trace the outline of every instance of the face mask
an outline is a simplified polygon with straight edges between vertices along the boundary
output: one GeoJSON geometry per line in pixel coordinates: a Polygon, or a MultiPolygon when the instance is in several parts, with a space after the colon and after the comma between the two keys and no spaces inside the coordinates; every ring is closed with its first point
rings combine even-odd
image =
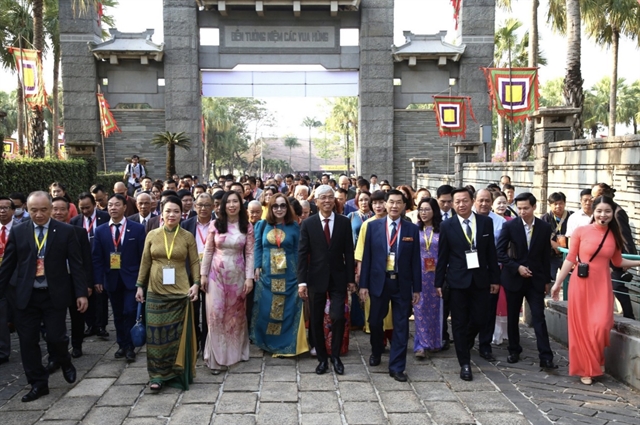
{"type": "Polygon", "coordinates": [[[24,213],[24,209],[22,208],[16,208],[15,211],[15,215],[18,216],[22,215],[24,213]]]}

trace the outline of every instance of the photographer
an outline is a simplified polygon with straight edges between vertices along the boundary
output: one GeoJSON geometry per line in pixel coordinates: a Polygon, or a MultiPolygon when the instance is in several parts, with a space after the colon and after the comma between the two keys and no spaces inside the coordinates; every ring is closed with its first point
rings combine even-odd
{"type": "Polygon", "coordinates": [[[123,179],[127,182],[127,192],[129,196],[133,196],[136,190],[141,187],[141,179],[146,176],[146,171],[143,165],[139,164],[139,156],[134,154],[131,158],[131,162],[126,166],[123,179]]]}

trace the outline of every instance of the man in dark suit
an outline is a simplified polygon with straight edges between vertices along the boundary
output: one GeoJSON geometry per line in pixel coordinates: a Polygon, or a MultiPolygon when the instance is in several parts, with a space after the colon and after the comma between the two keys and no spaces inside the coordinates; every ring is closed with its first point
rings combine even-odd
{"type": "MultiPolygon", "coordinates": [[[[97,202],[92,194],[88,192],[83,192],[78,197],[78,208],[81,213],[71,219],[69,223],[73,226],[82,227],[85,231],[91,246],[90,251],[93,245],[95,231],[97,227],[109,221],[109,214],[97,208],[97,202]]],[[[89,295],[89,307],[85,313],[84,318],[87,328],[84,333],[84,337],[89,337],[95,335],[105,339],[109,337],[106,327],[108,322],[108,298],[106,294],[101,294],[94,291],[89,295]]],[[[93,283],[93,273],[89,279],[93,283]]]]}
{"type": "Polygon", "coordinates": [[[148,221],[153,217],[151,213],[151,209],[152,201],[150,193],[144,192],[140,192],[136,197],[136,205],[139,212],[127,217],[127,219],[134,222],[139,223],[145,226],[148,221]]]}
{"type": "Polygon", "coordinates": [[[372,351],[369,361],[371,366],[379,366],[383,349],[383,321],[389,310],[389,300],[392,304],[393,326],[389,364],[389,375],[401,383],[407,381],[407,376],[404,372],[406,365],[406,357],[409,332],[409,317],[411,313],[411,305],[419,302],[419,294],[422,290],[419,229],[413,223],[400,219],[408,201],[399,190],[390,190],[386,195],[387,217],[369,222],[366,232],[365,244],[360,277],[360,297],[364,303],[368,295],[371,300],[369,322],[371,332],[370,339],[372,351]]]}
{"type": "MultiPolygon", "coordinates": [[[[159,228],[162,224],[162,218],[161,214],[157,215],[157,216],[150,218],[147,222],[145,226],[145,232],[148,233],[152,230],[159,228]]],[[[160,206],[167,197],[172,196],[177,196],[176,192],[172,190],[166,190],[162,192],[161,197],[159,204],[160,206]]]]}
{"type": "Polygon", "coordinates": [[[16,225],[10,233],[0,270],[0,295],[6,294],[15,311],[15,325],[19,337],[22,362],[27,380],[33,389],[21,398],[23,402],[33,401],[49,393],[48,382],[49,375],[42,363],[42,358],[39,344],[41,325],[44,321],[47,342],[51,344],[56,354],[57,361],[61,364],[64,378],[69,383],[75,382],[76,372],[67,349],[68,345],[65,322],[67,309],[73,298],[75,298],[77,310],[82,313],[87,309],[87,289],[79,242],[71,226],[51,219],[51,199],[47,193],[39,191],[30,194],[27,203],[31,220],[16,225]],[[17,272],[17,281],[10,282],[13,272],[17,272]]]}
{"type": "Polygon", "coordinates": [[[452,321],[452,328],[457,357],[461,367],[460,378],[469,381],[473,379],[470,364],[470,351],[473,346],[475,338],[486,323],[489,309],[489,295],[499,292],[500,273],[495,248],[493,222],[489,217],[474,214],[471,209],[473,196],[467,188],[459,188],[452,191],[453,206],[457,215],[441,223],[436,275],[434,284],[439,296],[442,296],[442,288],[446,282],[449,288],[449,299],[452,321]]]}
{"type": "Polygon", "coordinates": [[[551,238],[551,225],[535,217],[536,199],[531,193],[521,193],[514,199],[518,210],[518,217],[504,224],[497,245],[498,260],[502,265],[501,282],[505,291],[507,306],[509,353],[507,363],[517,363],[522,350],[519,332],[519,317],[523,299],[526,298],[531,310],[533,327],[535,332],[541,368],[557,368],[553,362],[553,355],[550,346],[544,311],[545,307],[544,302],[545,294],[549,292],[548,270],[550,270],[551,238]]]}
{"type": "Polygon", "coordinates": [[[335,201],[334,193],[330,186],[322,185],[316,191],[316,198],[319,204],[319,214],[302,221],[298,257],[298,268],[299,296],[304,300],[309,298],[310,312],[310,326],[311,340],[314,342],[319,363],[316,369],[316,374],[324,374],[328,369],[328,355],[325,345],[323,326],[324,310],[328,293],[330,301],[330,315],[332,334],[331,359],[335,372],[340,375],[344,373],[344,367],[340,359],[340,351],[345,324],[344,305],[348,290],[355,291],[355,278],[354,251],[350,220],[343,216],[334,213],[335,201]]]}
{"type": "Polygon", "coordinates": [[[136,319],[137,305],[135,300],[137,279],[143,251],[146,233],[143,225],[128,220],[124,217],[126,206],[126,200],[122,194],[113,194],[108,201],[108,210],[111,218],[109,222],[97,228],[92,252],[95,278],[95,290],[100,293],[106,291],[111,302],[117,341],[119,348],[115,354],[115,358],[121,358],[126,357],[127,362],[135,361],[136,356],[130,334],[136,319]]]}
{"type": "Polygon", "coordinates": [[[125,198],[125,218],[138,212],[135,200],[134,198],[128,195],[126,185],[122,182],[115,182],[113,190],[114,194],[122,194],[125,198]]]}
{"type": "MultiPolygon", "coordinates": [[[[13,218],[15,206],[12,200],[8,197],[4,196],[0,196],[0,265],[2,260],[11,229],[14,224],[13,218]]],[[[9,325],[9,305],[5,296],[0,294],[0,364],[8,362],[11,352],[11,339],[9,325]]],[[[14,275],[13,282],[17,276],[14,275]]]]}

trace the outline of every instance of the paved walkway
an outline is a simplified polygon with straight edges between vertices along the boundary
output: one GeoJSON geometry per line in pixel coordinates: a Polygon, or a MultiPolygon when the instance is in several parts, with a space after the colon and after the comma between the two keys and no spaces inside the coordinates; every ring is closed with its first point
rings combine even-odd
{"type": "MultiPolygon", "coordinates": [[[[27,391],[18,353],[14,353],[10,362],[0,366],[0,424],[5,425],[46,424],[124,424],[128,425],[159,424],[323,424],[509,424],[640,424],[640,395],[607,375],[597,380],[593,386],[584,386],[574,377],[567,376],[567,350],[559,344],[551,342],[560,368],[551,375],[539,369],[531,329],[521,326],[524,346],[523,360],[514,366],[507,363],[505,346],[494,348],[494,354],[501,362],[491,364],[480,358],[476,352],[472,353],[474,380],[466,383],[458,378],[459,369],[453,348],[422,361],[409,357],[407,371],[410,382],[400,383],[389,377],[387,371],[388,356],[384,356],[379,367],[368,367],[369,348],[368,336],[361,332],[352,332],[349,355],[343,357],[346,371],[343,377],[330,373],[318,377],[314,372],[317,361],[305,355],[299,359],[277,359],[266,356],[252,345],[250,360],[232,367],[228,372],[217,376],[211,375],[200,360],[194,385],[186,393],[168,387],[158,395],[149,392],[144,348],[140,351],[137,362],[127,365],[123,360],[115,360],[114,328],[109,329],[112,340],[87,339],[84,345],[84,357],[73,361],[79,373],[76,385],[67,385],[59,371],[50,380],[51,394],[31,403],[23,403],[19,400],[27,391]]],[[[14,333],[14,351],[18,348],[14,333]]]]}

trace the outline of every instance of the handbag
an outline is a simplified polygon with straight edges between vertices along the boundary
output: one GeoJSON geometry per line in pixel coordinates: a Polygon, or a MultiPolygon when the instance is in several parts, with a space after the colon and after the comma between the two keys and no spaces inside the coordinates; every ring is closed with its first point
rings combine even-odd
{"type": "Polygon", "coordinates": [[[610,229],[608,228],[600,244],[597,249],[591,257],[588,263],[582,263],[578,255],[578,262],[577,273],[578,277],[585,278],[589,277],[589,264],[595,257],[601,249],[608,235],[610,229]]]}
{"type": "Polygon", "coordinates": [[[136,321],[130,332],[132,341],[134,347],[140,347],[144,345],[146,341],[146,328],[142,321],[142,303],[138,303],[136,321]]]}

